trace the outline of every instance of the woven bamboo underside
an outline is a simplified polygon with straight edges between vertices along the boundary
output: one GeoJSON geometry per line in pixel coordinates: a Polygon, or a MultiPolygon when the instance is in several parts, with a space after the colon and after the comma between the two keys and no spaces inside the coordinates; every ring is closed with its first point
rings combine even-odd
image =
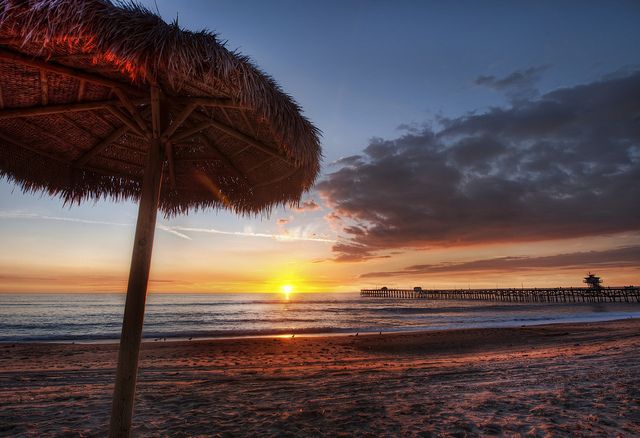
{"type": "MultiPolygon", "coordinates": [[[[276,153],[270,154],[212,126],[170,145],[172,162],[166,161],[159,208],[168,215],[209,207],[226,207],[241,213],[255,213],[276,204],[294,201],[312,184],[316,171],[311,179],[308,170],[296,165],[295,158],[284,155],[269,124],[249,108],[196,107],[192,116],[177,130],[175,136],[194,126],[198,120],[213,119],[257,141],[276,153]]],[[[140,190],[149,140],[129,130],[80,166],[77,160],[125,124],[106,109],[12,118],[0,120],[0,170],[20,183],[27,190],[47,190],[73,202],[86,198],[137,198],[140,190]]],[[[1,60],[0,65],[0,110],[54,105],[118,100],[113,89],[107,86],[9,61],[1,60]]],[[[48,47],[48,62],[71,67],[103,77],[122,81],[122,72],[107,63],[97,63],[95,53],[75,53],[67,43],[48,47]]],[[[184,82],[181,91],[181,96],[231,97],[222,84],[184,82]]],[[[182,112],[184,103],[167,95],[163,105],[169,125],[182,112]]],[[[38,45],[12,45],[0,40],[1,47],[42,58],[41,49],[38,45]]],[[[151,127],[150,104],[135,106],[139,116],[151,127]]],[[[130,93],[127,97],[134,99],[147,94],[144,87],[136,87],[141,91],[138,97],[130,93]]],[[[124,107],[121,111],[130,116],[124,107]]]]}

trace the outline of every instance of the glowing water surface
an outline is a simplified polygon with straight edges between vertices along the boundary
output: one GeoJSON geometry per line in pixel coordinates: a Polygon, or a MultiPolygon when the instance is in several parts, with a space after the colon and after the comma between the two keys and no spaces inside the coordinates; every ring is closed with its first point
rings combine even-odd
{"type": "MultiPolygon", "coordinates": [[[[246,336],[367,332],[513,326],[560,322],[596,321],[640,317],[640,303],[557,304],[507,303],[459,301],[397,300],[359,298],[357,293],[308,294],[294,293],[287,298],[283,293],[270,294],[149,294],[143,337],[148,339],[169,338],[246,336]]],[[[0,342],[59,341],[90,342],[119,339],[124,303],[124,294],[0,294],[0,342]]]]}

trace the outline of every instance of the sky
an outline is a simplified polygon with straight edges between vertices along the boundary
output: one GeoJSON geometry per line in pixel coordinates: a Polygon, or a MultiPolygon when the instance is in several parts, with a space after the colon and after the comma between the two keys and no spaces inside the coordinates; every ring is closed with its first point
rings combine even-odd
{"type": "MultiPolygon", "coordinates": [[[[302,107],[306,116],[322,131],[323,164],[318,182],[297,208],[277,209],[268,217],[239,217],[222,210],[158,219],[149,289],[154,292],[271,292],[291,284],[296,292],[355,291],[365,287],[463,287],[578,286],[589,269],[600,274],[606,285],[640,284],[640,50],[640,3],[633,1],[588,2],[558,1],[525,2],[303,1],[188,1],[156,0],[141,3],[188,30],[212,30],[233,49],[247,55],[274,78],[302,107]]],[[[7,179],[0,182],[0,292],[123,292],[126,285],[137,205],[104,201],[71,207],[45,194],[24,194],[7,179]]]]}

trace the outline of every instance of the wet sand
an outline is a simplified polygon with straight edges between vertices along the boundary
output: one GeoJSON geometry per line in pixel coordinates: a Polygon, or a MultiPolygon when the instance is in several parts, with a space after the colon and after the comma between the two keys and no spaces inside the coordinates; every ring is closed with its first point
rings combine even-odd
{"type": "MultiPolygon", "coordinates": [[[[513,436],[640,436],[640,319],[601,323],[552,325],[520,328],[485,329],[337,337],[292,337],[147,343],[143,346],[135,419],[135,436],[513,436]]],[[[114,344],[0,344],[0,436],[106,436],[117,348],[114,344]]]]}

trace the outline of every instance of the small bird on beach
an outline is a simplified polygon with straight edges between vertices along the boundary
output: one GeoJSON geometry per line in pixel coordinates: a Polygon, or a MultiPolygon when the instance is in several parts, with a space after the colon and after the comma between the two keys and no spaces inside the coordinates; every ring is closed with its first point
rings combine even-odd
{"type": "Polygon", "coordinates": [[[358,336],[359,334],[359,332],[357,332],[355,336],[358,336]]]}
{"type": "Polygon", "coordinates": [[[189,337],[189,340],[192,340],[192,337],[189,337]]]}
{"type": "Polygon", "coordinates": [[[292,339],[295,338],[295,334],[294,333],[291,337],[292,339]]]}

